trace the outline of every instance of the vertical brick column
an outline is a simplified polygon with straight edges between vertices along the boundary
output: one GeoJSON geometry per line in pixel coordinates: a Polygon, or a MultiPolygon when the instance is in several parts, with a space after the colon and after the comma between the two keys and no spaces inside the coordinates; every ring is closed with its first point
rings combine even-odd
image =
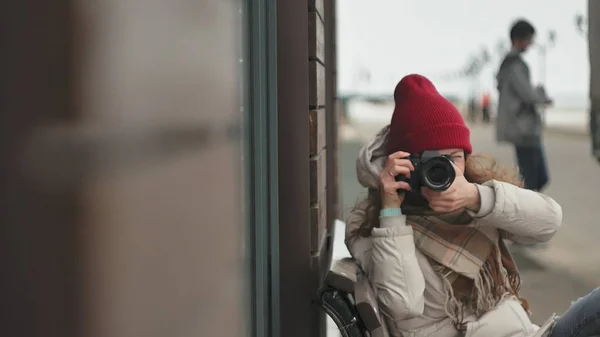
{"type": "MultiPolygon", "coordinates": [[[[336,150],[332,141],[334,137],[331,133],[332,128],[328,125],[332,122],[333,109],[330,103],[333,92],[327,89],[331,79],[332,60],[327,58],[333,49],[332,39],[328,39],[327,30],[327,4],[322,0],[309,1],[308,25],[309,37],[308,69],[309,77],[309,104],[310,174],[311,218],[310,222],[311,244],[311,263],[315,292],[321,284],[324,274],[328,267],[332,247],[329,242],[332,219],[331,207],[334,206],[332,189],[337,188],[337,184],[333,183],[333,176],[330,171],[333,167],[332,159],[336,150]]],[[[324,314],[319,310],[315,310],[312,320],[312,335],[317,336],[324,336],[326,329],[326,320],[324,314]]]]}

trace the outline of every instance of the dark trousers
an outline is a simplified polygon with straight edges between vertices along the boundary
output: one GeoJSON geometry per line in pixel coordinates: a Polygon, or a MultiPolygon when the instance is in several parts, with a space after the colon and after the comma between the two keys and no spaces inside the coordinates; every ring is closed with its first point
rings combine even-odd
{"type": "Polygon", "coordinates": [[[469,109],[469,120],[472,122],[476,122],[477,116],[477,111],[475,107],[474,106],[470,106],[469,109]]]}
{"type": "Polygon", "coordinates": [[[489,107],[486,106],[482,108],[482,119],[484,123],[489,123],[490,121],[490,114],[489,107]]]}
{"type": "Polygon", "coordinates": [[[515,146],[518,165],[521,175],[524,180],[524,188],[538,191],[542,190],[549,181],[548,170],[543,147],[540,145],[539,147],[535,146],[533,147],[515,146]]]}

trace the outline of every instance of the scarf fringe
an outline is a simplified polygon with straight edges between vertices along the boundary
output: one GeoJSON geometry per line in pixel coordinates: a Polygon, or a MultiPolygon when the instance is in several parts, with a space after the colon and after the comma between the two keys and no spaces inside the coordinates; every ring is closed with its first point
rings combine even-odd
{"type": "Polygon", "coordinates": [[[432,261],[436,266],[435,271],[441,276],[446,294],[445,309],[446,313],[452,320],[456,328],[460,331],[466,330],[466,324],[470,322],[465,321],[466,316],[473,315],[478,318],[495,307],[501,301],[508,298],[513,298],[518,300],[526,311],[530,314],[528,302],[519,296],[520,279],[518,274],[508,274],[501,264],[495,265],[489,261],[484,264],[479,273],[472,279],[473,285],[470,295],[466,298],[459,299],[449,276],[453,271],[432,261]],[[495,282],[494,274],[499,275],[502,281],[500,282],[495,282]],[[495,267],[501,270],[491,270],[495,267]]]}

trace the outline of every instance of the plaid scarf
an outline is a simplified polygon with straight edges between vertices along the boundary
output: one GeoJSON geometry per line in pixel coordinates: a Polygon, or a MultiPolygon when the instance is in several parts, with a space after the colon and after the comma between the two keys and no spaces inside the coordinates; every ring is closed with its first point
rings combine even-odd
{"type": "Polygon", "coordinates": [[[465,326],[464,318],[465,309],[469,309],[479,317],[494,307],[499,301],[507,296],[512,296],[519,299],[524,309],[529,312],[528,302],[519,296],[520,282],[520,276],[517,266],[503,240],[499,231],[491,226],[471,225],[472,219],[465,211],[441,215],[425,214],[407,216],[407,223],[413,227],[415,246],[430,260],[435,271],[441,274],[448,294],[446,309],[459,330],[463,330],[465,326]]]}

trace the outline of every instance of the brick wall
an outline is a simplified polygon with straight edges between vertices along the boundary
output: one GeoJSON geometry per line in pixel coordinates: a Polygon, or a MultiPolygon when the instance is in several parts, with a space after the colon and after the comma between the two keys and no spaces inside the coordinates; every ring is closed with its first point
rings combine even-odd
{"type": "MultiPolygon", "coordinates": [[[[334,15],[333,1],[313,0],[309,2],[308,25],[309,40],[308,51],[309,97],[308,113],[310,150],[310,192],[311,214],[310,220],[311,254],[311,266],[313,270],[315,290],[319,287],[330,262],[332,230],[334,221],[337,216],[337,120],[334,107],[335,83],[334,79],[335,75],[334,15]]],[[[325,317],[321,311],[315,310],[313,318],[313,336],[324,335],[325,331],[325,317]]]]}
{"type": "Polygon", "coordinates": [[[327,153],[328,147],[326,143],[327,121],[326,94],[325,43],[325,37],[323,0],[316,0],[313,6],[309,8],[308,24],[309,34],[309,65],[308,69],[309,75],[309,101],[308,114],[309,118],[310,162],[311,228],[311,253],[318,254],[326,235],[327,207],[327,153]]]}

